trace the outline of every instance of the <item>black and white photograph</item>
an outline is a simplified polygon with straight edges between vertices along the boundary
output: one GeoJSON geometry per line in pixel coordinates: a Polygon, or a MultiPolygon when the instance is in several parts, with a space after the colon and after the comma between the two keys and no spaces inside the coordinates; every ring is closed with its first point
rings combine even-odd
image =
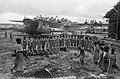
{"type": "Polygon", "coordinates": [[[120,79],[120,0],[0,0],[0,79],[120,79]]]}

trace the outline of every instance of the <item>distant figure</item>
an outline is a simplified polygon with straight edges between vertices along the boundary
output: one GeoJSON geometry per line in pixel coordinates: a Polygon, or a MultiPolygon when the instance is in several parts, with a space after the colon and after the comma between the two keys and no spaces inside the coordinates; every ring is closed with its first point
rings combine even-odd
{"type": "Polygon", "coordinates": [[[109,52],[108,59],[109,57],[109,65],[107,71],[109,73],[113,73],[114,68],[113,67],[114,64],[116,59],[115,49],[113,47],[110,54],[109,52]]]}
{"type": "Polygon", "coordinates": [[[100,48],[98,44],[99,43],[95,43],[94,45],[94,49],[93,58],[94,64],[98,65],[96,64],[98,64],[99,56],[100,48]]]}
{"type": "Polygon", "coordinates": [[[23,39],[23,50],[26,51],[27,47],[27,41],[25,36],[23,39]]]}
{"type": "Polygon", "coordinates": [[[4,38],[5,37],[7,37],[7,32],[6,30],[4,38]]]}
{"type": "Polygon", "coordinates": [[[80,57],[80,61],[83,68],[84,62],[85,55],[84,48],[84,47],[81,48],[79,48],[80,52],[80,54],[76,57],[80,57]]]}
{"type": "Polygon", "coordinates": [[[39,43],[38,45],[38,39],[35,37],[33,41],[33,51],[35,54],[39,54],[38,47],[39,43]]]}
{"type": "Polygon", "coordinates": [[[15,46],[15,52],[16,56],[15,63],[14,67],[11,69],[11,72],[14,73],[14,71],[18,73],[22,73],[23,72],[23,68],[24,60],[23,55],[22,51],[23,53],[23,48],[21,44],[21,39],[19,38],[16,39],[17,44],[15,46]]]}
{"type": "Polygon", "coordinates": [[[29,35],[28,46],[28,52],[31,56],[33,53],[33,41],[31,37],[29,35]]]}
{"type": "Polygon", "coordinates": [[[100,49],[99,56],[98,65],[99,63],[99,68],[103,69],[102,68],[103,58],[104,51],[104,47],[101,46],[100,49]]]}
{"type": "Polygon", "coordinates": [[[81,30],[81,34],[82,36],[82,32],[81,30]]]}
{"type": "Polygon", "coordinates": [[[102,66],[103,72],[107,72],[107,71],[109,64],[109,60],[108,56],[109,52],[109,48],[110,47],[106,46],[104,48],[103,61],[102,66]]]}
{"type": "Polygon", "coordinates": [[[12,41],[12,31],[10,34],[10,41],[12,41]]]}

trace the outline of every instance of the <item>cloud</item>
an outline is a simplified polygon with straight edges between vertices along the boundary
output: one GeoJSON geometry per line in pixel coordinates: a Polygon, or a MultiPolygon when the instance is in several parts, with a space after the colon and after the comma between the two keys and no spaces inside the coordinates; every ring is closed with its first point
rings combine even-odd
{"type": "Polygon", "coordinates": [[[10,21],[8,21],[14,19],[18,20],[22,20],[24,17],[21,15],[14,13],[1,13],[0,16],[0,23],[7,23],[5,22],[10,23],[10,21]]]}
{"type": "Polygon", "coordinates": [[[112,5],[113,6],[115,2],[114,0],[80,0],[78,5],[75,7],[74,11],[74,15],[81,17],[94,18],[99,18],[103,17],[106,12],[111,9],[112,5]]]}
{"type": "Polygon", "coordinates": [[[67,14],[65,15],[72,13],[73,10],[75,6],[75,4],[76,6],[79,0],[33,0],[35,1],[31,0],[4,0],[0,2],[0,12],[12,12],[22,14],[27,14],[25,15],[29,14],[32,15],[44,13],[42,14],[52,14],[50,15],[57,14],[55,15],[59,14],[57,15],[62,14],[67,14]]]}
{"type": "Polygon", "coordinates": [[[107,11],[111,9],[112,6],[113,8],[114,3],[118,2],[117,1],[111,0],[0,0],[0,18],[1,16],[0,21],[2,21],[3,23],[4,19],[7,23],[6,19],[7,20],[11,19],[9,18],[15,19],[13,18],[17,19],[15,18],[21,19],[21,17],[23,18],[25,16],[34,16],[39,14],[54,15],[62,15],[70,17],[76,17],[79,21],[79,18],[102,18],[107,11]]]}

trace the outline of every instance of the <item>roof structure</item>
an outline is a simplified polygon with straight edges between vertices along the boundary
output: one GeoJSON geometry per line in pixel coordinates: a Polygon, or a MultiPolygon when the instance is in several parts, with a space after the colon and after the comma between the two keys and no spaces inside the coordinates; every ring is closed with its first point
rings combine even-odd
{"type": "Polygon", "coordinates": [[[120,13],[120,2],[118,2],[113,8],[106,13],[104,17],[106,18],[110,18],[112,16],[114,17],[119,14],[117,13],[120,13]]]}

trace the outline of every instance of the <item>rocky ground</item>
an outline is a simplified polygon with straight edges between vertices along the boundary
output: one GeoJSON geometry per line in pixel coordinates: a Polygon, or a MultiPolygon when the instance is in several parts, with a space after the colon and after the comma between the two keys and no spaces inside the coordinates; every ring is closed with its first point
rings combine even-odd
{"type": "MultiPolygon", "coordinates": [[[[79,51],[62,52],[58,54],[53,55],[48,58],[40,56],[32,56],[28,58],[25,58],[24,73],[22,77],[16,77],[17,74],[12,74],[10,73],[10,69],[13,67],[15,58],[11,56],[13,51],[10,51],[14,49],[14,45],[15,43],[14,41],[10,41],[9,38],[5,38],[1,37],[0,40],[0,79],[32,79],[38,79],[41,72],[43,68],[49,70],[52,75],[55,79],[120,79],[120,72],[117,70],[115,70],[115,73],[111,74],[101,74],[101,69],[98,68],[98,66],[94,65],[92,61],[92,54],[88,52],[86,52],[85,64],[83,68],[80,63],[79,58],[75,58],[74,53],[77,52],[79,53],[79,51]]],[[[119,62],[120,56],[118,52],[117,54],[117,63],[119,66],[120,60],[119,62]]],[[[119,53],[119,50],[117,50],[118,51],[119,53]]],[[[46,76],[48,76],[47,74],[46,76]]]]}

